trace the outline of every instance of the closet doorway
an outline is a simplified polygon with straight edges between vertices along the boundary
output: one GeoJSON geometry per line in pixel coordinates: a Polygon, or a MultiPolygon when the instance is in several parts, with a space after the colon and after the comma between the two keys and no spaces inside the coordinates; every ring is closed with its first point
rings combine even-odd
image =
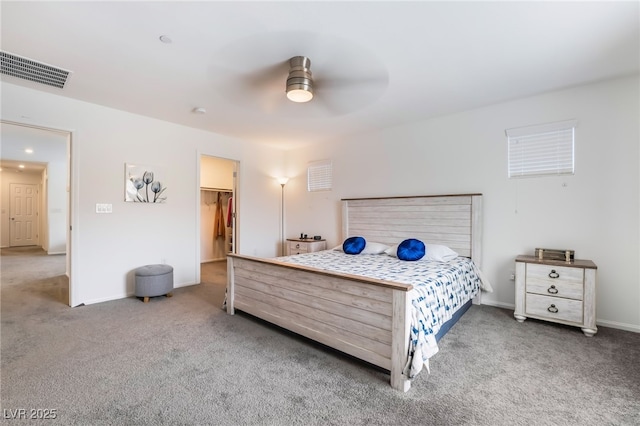
{"type": "Polygon", "coordinates": [[[226,258],[228,253],[235,253],[237,249],[238,224],[237,217],[237,180],[239,165],[238,161],[206,155],[200,155],[199,161],[200,169],[199,196],[199,233],[200,237],[199,246],[200,275],[198,278],[200,283],[209,282],[210,271],[215,271],[216,276],[224,274],[218,281],[226,283],[226,258]]]}

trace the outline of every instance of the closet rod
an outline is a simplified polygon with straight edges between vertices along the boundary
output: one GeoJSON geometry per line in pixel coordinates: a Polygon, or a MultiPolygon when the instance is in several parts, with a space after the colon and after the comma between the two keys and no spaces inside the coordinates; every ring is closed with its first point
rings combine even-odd
{"type": "Polygon", "coordinates": [[[216,188],[204,187],[199,188],[203,191],[223,192],[232,193],[233,191],[229,189],[216,188]]]}

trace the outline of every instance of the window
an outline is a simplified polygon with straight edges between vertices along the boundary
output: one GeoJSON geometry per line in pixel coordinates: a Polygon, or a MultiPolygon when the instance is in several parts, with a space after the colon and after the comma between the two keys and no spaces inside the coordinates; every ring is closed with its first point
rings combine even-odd
{"type": "Polygon", "coordinates": [[[328,160],[324,160],[311,163],[309,163],[307,175],[308,181],[308,192],[321,191],[327,191],[332,189],[332,163],[328,160]]]}
{"type": "Polygon", "coordinates": [[[577,123],[576,119],[567,121],[510,129],[506,130],[508,146],[508,177],[513,178],[549,175],[574,174],[574,144],[575,130],[577,123]]]}

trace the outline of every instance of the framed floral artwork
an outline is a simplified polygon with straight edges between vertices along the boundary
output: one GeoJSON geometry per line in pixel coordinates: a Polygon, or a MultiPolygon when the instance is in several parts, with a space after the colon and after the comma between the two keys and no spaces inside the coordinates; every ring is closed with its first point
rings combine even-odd
{"type": "Polygon", "coordinates": [[[165,203],[167,198],[166,193],[167,188],[165,183],[162,179],[162,174],[158,167],[154,166],[141,165],[137,164],[125,163],[125,202],[152,203],[165,203]]]}

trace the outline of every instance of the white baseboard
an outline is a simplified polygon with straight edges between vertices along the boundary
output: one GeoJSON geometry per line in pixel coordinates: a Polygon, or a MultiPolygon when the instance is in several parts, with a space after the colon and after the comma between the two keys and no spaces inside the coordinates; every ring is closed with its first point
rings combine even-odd
{"type": "Polygon", "coordinates": [[[127,294],[123,295],[111,296],[103,298],[94,299],[86,300],[82,302],[78,305],[77,306],[94,304],[117,300],[133,296],[133,292],[130,296],[127,294]]]}
{"type": "Polygon", "coordinates": [[[633,332],[640,333],[640,326],[632,324],[621,323],[613,321],[604,320],[600,320],[596,319],[596,324],[600,326],[607,327],[633,332]]]}
{"type": "MultiPolygon", "coordinates": [[[[91,299],[87,301],[82,302],[76,306],[93,304],[100,303],[127,298],[131,297],[135,297],[135,292],[128,292],[127,294],[123,295],[110,296],[108,297],[95,299],[91,299]]],[[[183,283],[181,284],[174,284],[174,289],[184,287],[186,287],[199,284],[200,283],[183,283]]]]}
{"type": "MultiPolygon", "coordinates": [[[[600,326],[623,330],[633,332],[640,333],[640,326],[638,325],[623,323],[612,321],[596,319],[596,324],[600,326]]],[[[503,303],[490,300],[482,299],[482,304],[506,309],[515,310],[515,305],[513,304],[503,303]]]]}

